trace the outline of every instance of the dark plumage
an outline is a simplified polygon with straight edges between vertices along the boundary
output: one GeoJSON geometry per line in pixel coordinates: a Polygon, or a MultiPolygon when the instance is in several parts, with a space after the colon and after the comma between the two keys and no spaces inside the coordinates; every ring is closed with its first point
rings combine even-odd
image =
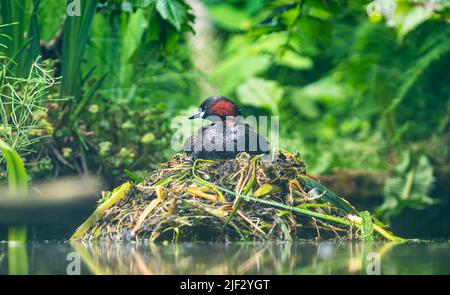
{"type": "Polygon", "coordinates": [[[201,104],[199,109],[196,114],[192,115],[189,119],[204,118],[212,121],[213,123],[207,126],[200,128],[197,133],[189,138],[184,145],[184,151],[194,156],[194,158],[213,159],[223,159],[234,158],[239,152],[246,152],[253,155],[265,153],[270,150],[269,144],[265,138],[257,133],[247,124],[239,123],[239,118],[240,112],[237,106],[233,102],[222,96],[214,96],[208,98],[201,104]]]}

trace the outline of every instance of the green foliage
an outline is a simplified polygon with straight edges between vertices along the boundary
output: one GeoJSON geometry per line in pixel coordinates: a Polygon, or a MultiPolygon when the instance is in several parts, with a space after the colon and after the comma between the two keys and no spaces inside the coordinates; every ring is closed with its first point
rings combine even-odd
{"type": "MultiPolygon", "coordinates": [[[[429,1],[395,1],[394,10],[387,6],[367,16],[369,1],[276,1],[267,6],[263,4],[251,12],[245,9],[241,1],[220,1],[207,1],[211,18],[220,30],[221,37],[219,61],[212,76],[213,82],[222,94],[238,97],[249,113],[280,114],[281,142],[283,148],[298,150],[309,165],[309,171],[314,174],[326,174],[340,168],[360,170],[386,170],[396,164],[392,155],[397,155],[409,145],[419,140],[430,141],[434,134],[449,134],[448,103],[450,95],[448,69],[450,62],[448,14],[449,8],[445,1],[433,4],[429,1]]],[[[382,213],[392,212],[400,213],[403,208],[411,206],[417,208],[430,203],[424,197],[431,187],[423,190],[418,186],[412,186],[415,201],[401,202],[392,202],[391,198],[397,199],[396,193],[385,193],[386,203],[392,205],[382,213]]],[[[429,153],[435,163],[448,163],[448,157],[441,153],[429,153]]]]}
{"type": "Polygon", "coordinates": [[[144,178],[131,171],[127,169],[124,170],[124,171],[127,176],[133,181],[137,184],[138,184],[144,181],[144,178]]]}
{"type": "Polygon", "coordinates": [[[360,213],[360,217],[362,218],[361,227],[360,226],[361,232],[362,240],[366,241],[370,241],[373,240],[373,223],[371,214],[367,211],[365,211],[360,213]]]}
{"type": "Polygon", "coordinates": [[[0,139],[4,140],[22,155],[28,154],[34,151],[33,145],[37,143],[45,137],[53,134],[53,127],[46,119],[46,115],[48,110],[45,106],[50,101],[47,96],[52,88],[55,84],[55,80],[52,76],[52,72],[38,60],[33,62],[26,78],[21,78],[9,75],[9,68],[3,67],[0,73],[0,139]]]}
{"type": "MultiPolygon", "coordinates": [[[[189,31],[192,18],[187,5],[179,1],[146,1],[134,3],[136,10],[124,10],[123,7],[108,6],[100,8],[103,13],[94,16],[91,32],[91,45],[86,49],[90,62],[85,65],[85,72],[95,67],[95,72],[87,79],[88,87],[75,113],[77,120],[76,128],[82,132],[77,132],[83,154],[73,152],[65,159],[76,169],[76,164],[80,159],[82,169],[89,171],[99,166],[107,178],[113,180],[122,175],[125,168],[140,172],[150,169],[170,155],[170,136],[169,119],[173,112],[168,112],[170,106],[175,106],[178,102],[188,106],[189,101],[185,96],[194,97],[188,93],[195,91],[189,72],[185,71],[188,56],[186,51],[177,50],[181,32],[189,31]],[[179,58],[168,61],[169,53],[179,58]],[[173,21],[179,21],[180,26],[174,25],[173,21]]],[[[79,143],[71,139],[72,131],[62,127],[57,136],[62,143],[60,149],[80,150],[79,143]]]]}
{"type": "Polygon", "coordinates": [[[0,149],[4,157],[5,157],[8,174],[8,182],[10,190],[14,192],[23,192],[27,187],[27,176],[22,159],[20,157],[15,150],[10,147],[10,146],[0,139],[0,149]]]}
{"type": "Polygon", "coordinates": [[[156,9],[161,17],[165,20],[169,22],[175,27],[177,31],[181,31],[184,26],[188,26],[189,18],[190,16],[188,11],[189,7],[184,1],[174,0],[156,0],[156,9]]]}
{"type": "Polygon", "coordinates": [[[384,191],[385,201],[378,209],[378,213],[387,219],[397,215],[406,207],[417,209],[422,209],[426,206],[436,204],[436,200],[429,197],[429,193],[432,187],[434,181],[433,172],[433,168],[426,156],[420,155],[415,158],[411,152],[407,151],[402,154],[402,158],[395,168],[395,176],[386,181],[384,191]]]}
{"type": "Polygon", "coordinates": [[[20,78],[26,78],[29,72],[33,62],[38,57],[39,51],[39,42],[40,38],[36,14],[40,1],[36,0],[29,0],[21,1],[16,0],[12,1],[4,1],[1,3],[0,18],[0,23],[5,25],[0,26],[0,44],[2,44],[4,55],[9,58],[1,62],[13,75],[20,78]]]}
{"type": "MultiPolygon", "coordinates": [[[[178,48],[183,38],[182,33],[192,31],[191,25],[194,18],[187,3],[180,0],[158,1],[81,1],[81,17],[65,17],[66,6],[27,1],[21,6],[17,0],[1,6],[2,21],[6,19],[11,20],[11,26],[1,25],[6,51],[1,55],[4,60],[1,107],[0,137],[17,149],[26,161],[34,177],[50,177],[52,172],[58,175],[78,173],[102,172],[111,182],[123,173],[124,168],[142,171],[150,169],[170,154],[170,140],[169,117],[175,112],[167,113],[168,106],[187,106],[195,97],[196,89],[193,85],[193,75],[185,70],[189,62],[189,52],[178,48]],[[9,58],[11,52],[17,53],[19,47],[24,47],[23,54],[38,54],[42,48],[32,51],[24,45],[32,39],[23,37],[24,28],[30,25],[30,29],[46,42],[46,50],[54,50],[47,58],[59,58],[45,61],[50,66],[54,66],[56,73],[62,75],[59,99],[55,99],[57,90],[51,73],[41,64],[35,63],[29,76],[20,79],[13,75],[7,75],[15,65],[9,58]],[[45,145],[38,145],[44,137],[49,137],[45,145]],[[169,54],[179,56],[171,61],[167,59],[169,54]]],[[[22,67],[26,62],[19,59],[16,64],[22,67]]]]}
{"type": "MultiPolygon", "coordinates": [[[[10,146],[0,139],[0,150],[5,158],[8,174],[8,182],[10,191],[19,194],[24,194],[27,192],[28,186],[27,176],[22,159],[20,157],[10,146]]],[[[22,244],[8,248],[8,266],[10,275],[23,275],[28,274],[28,262],[26,249],[22,244]]],[[[8,229],[8,240],[11,242],[25,242],[27,237],[27,229],[23,226],[15,226],[8,229]]]]}
{"type": "Polygon", "coordinates": [[[75,97],[78,101],[82,78],[81,67],[86,45],[89,39],[91,24],[96,11],[97,10],[98,0],[88,0],[86,1],[80,1],[81,9],[80,16],[74,17],[68,17],[64,26],[64,32],[62,50],[62,68],[61,72],[62,76],[61,85],[61,96],[63,97],[68,96],[75,97]]]}
{"type": "Polygon", "coordinates": [[[237,89],[237,95],[240,101],[245,104],[267,109],[277,116],[278,113],[278,105],[283,97],[284,91],[275,81],[269,81],[259,78],[251,78],[244,83],[240,85],[237,89]]]}
{"type": "MultiPolygon", "coordinates": [[[[357,170],[387,170],[398,164],[399,156],[405,148],[419,141],[430,142],[430,146],[442,144],[441,138],[449,133],[450,75],[449,6],[444,1],[430,5],[431,1],[395,1],[396,9],[387,9],[368,15],[367,6],[372,1],[252,0],[208,0],[197,2],[206,6],[207,15],[198,22],[200,33],[212,34],[206,44],[194,44],[202,40],[201,36],[192,36],[195,13],[185,0],[82,0],[82,17],[66,17],[66,6],[47,1],[15,1],[1,2],[1,21],[0,30],[2,69],[0,138],[17,150],[35,178],[78,173],[100,173],[113,183],[128,169],[134,172],[128,176],[138,181],[134,174],[141,176],[173,153],[170,147],[170,119],[177,114],[198,105],[199,93],[222,94],[239,100],[245,114],[280,115],[281,147],[299,151],[312,174],[327,174],[341,168],[357,170]],[[194,68],[201,59],[193,55],[197,46],[213,51],[216,58],[203,61],[211,66],[211,72],[203,73],[194,68]],[[33,62],[44,48],[54,44],[52,55],[46,56],[46,67],[33,62]],[[57,76],[62,76],[60,89],[56,89],[53,76],[46,68],[53,67],[57,76]],[[209,90],[201,89],[200,80],[209,84],[209,90]],[[58,32],[62,32],[63,42],[58,46],[58,32]],[[46,42],[41,49],[39,39],[46,42]]],[[[431,163],[412,159],[409,168],[396,174],[386,186],[386,202],[380,212],[397,214],[405,207],[422,207],[430,202],[426,197],[431,185],[426,173],[415,179],[409,172],[430,171],[431,163]],[[411,185],[407,201],[402,200],[400,188],[411,185]]],[[[432,163],[448,163],[448,154],[441,151],[427,153],[432,163]]]]}
{"type": "Polygon", "coordinates": [[[386,9],[378,11],[372,15],[373,19],[381,16],[385,18],[389,25],[393,26],[397,29],[398,37],[401,41],[409,33],[423,23],[434,18],[441,18],[445,19],[447,13],[447,20],[450,9],[450,4],[446,1],[431,1],[429,0],[413,1],[395,0],[392,7],[393,12],[386,9]]]}

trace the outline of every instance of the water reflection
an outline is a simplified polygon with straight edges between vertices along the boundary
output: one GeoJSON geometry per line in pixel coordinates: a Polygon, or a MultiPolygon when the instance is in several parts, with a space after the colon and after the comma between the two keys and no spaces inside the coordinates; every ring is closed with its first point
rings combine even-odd
{"type": "MultiPolygon", "coordinates": [[[[310,243],[205,243],[158,244],[145,242],[135,243],[68,242],[58,243],[42,243],[32,242],[22,246],[26,246],[30,274],[66,274],[66,268],[69,263],[66,256],[71,252],[78,252],[81,259],[81,274],[255,274],[366,274],[368,268],[373,267],[373,257],[380,257],[381,274],[449,274],[450,243],[397,244],[393,243],[344,243],[332,242],[310,243]]],[[[0,274],[8,274],[8,243],[0,243],[0,274]]]]}

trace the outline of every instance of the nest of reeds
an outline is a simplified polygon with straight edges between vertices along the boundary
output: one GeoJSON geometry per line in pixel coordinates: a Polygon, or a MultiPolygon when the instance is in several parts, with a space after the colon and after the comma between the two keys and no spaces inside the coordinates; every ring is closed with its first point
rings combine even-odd
{"type": "Polygon", "coordinates": [[[345,200],[330,191],[316,180],[307,176],[304,164],[295,153],[281,152],[275,161],[267,156],[251,156],[245,153],[240,154],[233,160],[205,160],[199,159],[193,162],[185,155],[176,155],[168,162],[164,163],[146,179],[139,183],[128,182],[113,191],[111,195],[77,231],[72,238],[77,239],[129,240],[136,239],[187,241],[276,240],[343,239],[365,239],[380,236],[390,240],[400,239],[387,232],[368,212],[360,213],[345,200]]]}

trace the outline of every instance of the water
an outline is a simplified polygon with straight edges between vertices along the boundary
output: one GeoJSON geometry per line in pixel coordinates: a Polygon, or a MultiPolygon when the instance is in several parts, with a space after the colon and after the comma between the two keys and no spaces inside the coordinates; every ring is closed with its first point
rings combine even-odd
{"type": "Polygon", "coordinates": [[[70,263],[80,258],[80,274],[87,274],[363,274],[380,272],[384,274],[450,274],[450,242],[414,243],[387,243],[375,242],[371,243],[331,242],[309,243],[184,243],[177,244],[131,243],[31,242],[24,244],[0,243],[0,274],[17,273],[42,274],[66,274],[67,269],[77,271],[76,265],[70,263]],[[8,260],[14,262],[8,268],[8,260]]]}

